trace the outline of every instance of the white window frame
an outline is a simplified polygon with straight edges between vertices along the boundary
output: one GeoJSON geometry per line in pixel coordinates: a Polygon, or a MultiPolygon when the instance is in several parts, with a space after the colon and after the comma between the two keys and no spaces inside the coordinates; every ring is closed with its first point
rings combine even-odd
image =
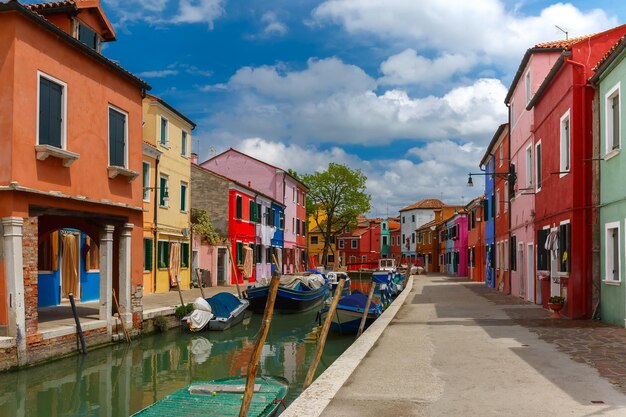
{"type": "Polygon", "coordinates": [[[358,244],[357,239],[352,239],[351,242],[351,249],[356,249],[358,248],[358,244]]]}
{"type": "Polygon", "coordinates": [[[515,126],[515,114],[514,105],[514,101],[511,101],[510,108],[510,112],[511,126],[515,126]]]}
{"type": "Polygon", "coordinates": [[[560,178],[564,177],[570,172],[571,168],[571,137],[572,133],[571,124],[570,109],[569,109],[561,116],[559,126],[560,148],[560,165],[559,163],[560,178]],[[567,144],[564,143],[566,139],[564,132],[565,132],[564,125],[566,122],[568,126],[568,131],[567,144]],[[566,149],[568,151],[565,153],[566,149]]]}
{"type": "Polygon", "coordinates": [[[160,196],[163,191],[162,188],[167,188],[169,194],[170,187],[169,186],[169,176],[165,174],[161,173],[160,175],[159,173],[159,180],[158,185],[159,191],[158,198],[159,202],[158,204],[160,208],[169,208],[170,204],[169,203],[171,198],[172,197],[168,195],[168,200],[165,205],[161,205],[161,198],[160,196]],[[161,187],[161,179],[165,179],[166,180],[165,187],[161,187]]]}
{"type": "Polygon", "coordinates": [[[531,77],[531,73],[530,69],[526,72],[525,77],[525,88],[526,104],[528,105],[532,98],[532,90],[531,77]]]}
{"type": "Polygon", "coordinates": [[[504,158],[503,149],[503,143],[501,143],[499,147],[499,167],[502,167],[504,158]]]}
{"type": "Polygon", "coordinates": [[[151,163],[148,161],[142,161],[142,172],[143,202],[145,202],[149,203],[151,200],[151,188],[150,184],[151,176],[150,169],[151,171],[151,163]],[[143,173],[143,169],[146,164],[148,168],[147,171],[147,184],[143,184],[144,178],[145,180],[143,173]]]}
{"type": "Polygon", "coordinates": [[[110,138],[109,125],[110,127],[109,114],[110,114],[109,109],[112,109],[124,115],[125,119],[124,140],[125,145],[124,148],[124,164],[123,168],[128,168],[128,151],[129,146],[128,135],[129,117],[127,112],[111,104],[108,104],[107,111],[107,154],[108,166],[111,166],[110,159],[110,153],[109,146],[110,138]]]}
{"type": "Polygon", "coordinates": [[[62,100],[62,115],[61,138],[61,149],[67,150],[67,104],[68,88],[66,83],[48,74],[38,70],[37,73],[37,94],[36,127],[36,145],[40,145],[39,141],[40,127],[39,112],[40,114],[40,96],[41,92],[40,90],[41,78],[44,78],[63,87],[62,100]]]}
{"type": "Polygon", "coordinates": [[[188,199],[189,189],[189,183],[185,182],[186,181],[181,181],[180,184],[180,193],[181,193],[179,197],[183,197],[183,186],[185,187],[184,196],[185,206],[184,211],[182,207],[180,207],[180,211],[183,213],[187,213],[189,210],[189,203],[188,199]]]}
{"type": "Polygon", "coordinates": [[[190,133],[183,129],[181,129],[181,156],[187,158],[189,157],[189,153],[188,151],[189,147],[189,143],[190,133]],[[183,137],[185,137],[185,143],[183,143],[183,137]]]}
{"type": "Polygon", "coordinates": [[[622,123],[621,116],[622,110],[620,89],[621,87],[621,82],[619,82],[609,90],[605,95],[605,155],[609,157],[609,158],[618,152],[621,147],[621,137],[622,123]],[[617,146],[615,149],[609,144],[614,142],[613,133],[613,110],[609,111],[609,107],[613,99],[617,95],[619,98],[618,104],[619,108],[619,130],[618,128],[619,136],[617,139],[617,146]]]}
{"type": "Polygon", "coordinates": [[[535,162],[534,167],[535,179],[535,191],[536,193],[541,191],[541,186],[538,179],[541,175],[542,184],[544,179],[542,175],[542,164],[543,154],[542,143],[540,139],[535,145],[535,162]],[[538,153],[536,149],[541,148],[541,153],[540,151],[541,158],[537,157],[538,153]]]}
{"type": "Polygon", "coordinates": [[[345,247],[344,239],[338,239],[338,248],[340,249],[344,249],[345,247]]]}
{"type": "Polygon", "coordinates": [[[161,146],[169,149],[170,145],[169,136],[169,128],[170,123],[168,118],[162,115],[161,114],[158,120],[159,143],[161,146]],[[167,125],[165,131],[166,135],[165,142],[163,142],[162,132],[161,125],[162,127],[162,122],[164,119],[167,123],[167,125]]]}
{"type": "Polygon", "coordinates": [[[572,248],[572,235],[571,220],[569,219],[565,219],[567,220],[560,221],[557,229],[560,233],[560,226],[570,224],[569,247],[569,251],[568,256],[570,260],[569,265],[569,271],[563,272],[559,270],[560,268],[560,260],[557,264],[557,275],[567,277],[569,276],[572,270],[571,254],[572,248]]]}
{"type": "Polygon", "coordinates": [[[621,282],[621,226],[619,221],[615,222],[605,223],[605,243],[604,247],[605,255],[605,270],[604,283],[617,283],[621,282]],[[618,270],[618,280],[614,280],[610,271],[612,272],[614,266],[612,256],[614,250],[612,243],[609,239],[609,231],[617,228],[618,244],[618,255],[619,253],[617,272],[618,270]],[[609,251],[609,245],[612,248],[609,251]],[[611,256],[608,256],[610,252],[611,256]]]}
{"type": "Polygon", "coordinates": [[[508,212],[509,192],[508,180],[504,182],[503,195],[503,212],[506,213],[508,212]]]}
{"type": "Polygon", "coordinates": [[[499,217],[500,213],[500,190],[498,189],[496,189],[495,194],[495,216],[498,217],[499,217]]]}
{"type": "Polygon", "coordinates": [[[526,164],[525,162],[526,176],[526,186],[527,188],[531,188],[533,183],[533,162],[532,160],[533,148],[532,144],[529,144],[526,148],[525,152],[526,164]]]}
{"type": "Polygon", "coordinates": [[[508,239],[504,241],[503,246],[504,269],[506,271],[510,270],[509,269],[509,254],[510,256],[509,249],[509,243],[508,239]]]}

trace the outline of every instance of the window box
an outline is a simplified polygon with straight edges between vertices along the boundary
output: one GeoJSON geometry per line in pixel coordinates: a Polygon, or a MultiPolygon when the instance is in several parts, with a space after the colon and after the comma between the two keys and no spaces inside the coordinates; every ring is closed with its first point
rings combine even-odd
{"type": "Polygon", "coordinates": [[[108,176],[111,180],[119,176],[123,176],[128,178],[128,182],[132,182],[139,176],[138,172],[119,166],[108,166],[108,176]]]}
{"type": "Polygon", "coordinates": [[[69,151],[50,145],[45,144],[43,145],[35,145],[36,154],[36,158],[43,161],[44,160],[51,156],[63,160],[63,167],[69,167],[78,159],[80,155],[76,153],[69,151]]]}

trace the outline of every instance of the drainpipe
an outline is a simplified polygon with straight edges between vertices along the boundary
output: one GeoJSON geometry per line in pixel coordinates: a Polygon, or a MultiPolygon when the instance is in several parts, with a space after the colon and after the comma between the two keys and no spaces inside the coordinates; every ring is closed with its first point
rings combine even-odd
{"type": "MultiPolygon", "coordinates": [[[[510,193],[511,186],[510,182],[511,178],[507,177],[507,186],[509,187],[509,191],[506,193],[508,196],[508,201],[504,203],[508,205],[508,236],[509,248],[508,283],[508,288],[507,295],[512,295],[512,284],[511,253],[515,254],[516,257],[517,251],[515,247],[513,251],[511,249],[512,237],[511,228],[512,224],[511,219],[512,217],[510,200],[511,202],[511,191],[510,193]]],[[[512,128],[511,123],[511,118],[510,103],[506,106],[509,107],[508,116],[508,161],[507,172],[511,173],[510,169],[511,163],[511,132],[512,128]]],[[[518,269],[516,266],[516,270],[518,269]]]]}
{"type": "Polygon", "coordinates": [[[153,293],[156,293],[157,280],[158,262],[158,206],[158,192],[157,194],[159,177],[158,170],[160,159],[160,155],[157,155],[155,163],[155,175],[154,198],[154,203],[153,226],[153,253],[152,255],[154,260],[153,267],[153,293]]]}

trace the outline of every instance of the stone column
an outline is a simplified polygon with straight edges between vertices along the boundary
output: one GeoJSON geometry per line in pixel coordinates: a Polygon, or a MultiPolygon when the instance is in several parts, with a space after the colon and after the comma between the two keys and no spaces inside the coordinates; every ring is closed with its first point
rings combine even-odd
{"type": "Polygon", "coordinates": [[[114,226],[110,225],[105,225],[100,232],[100,288],[99,299],[100,303],[99,312],[99,320],[106,320],[108,332],[110,335],[112,331],[112,285],[113,263],[113,238],[114,226]]]}
{"type": "Polygon", "coordinates": [[[26,329],[23,263],[22,240],[23,219],[18,217],[7,217],[2,219],[4,247],[6,286],[6,301],[8,308],[8,336],[16,338],[16,343],[18,355],[18,363],[24,363],[26,354],[26,329]]]}
{"type": "Polygon", "coordinates": [[[119,293],[118,295],[121,313],[121,317],[122,317],[127,326],[132,326],[132,314],[131,291],[131,249],[133,224],[127,223],[122,226],[122,230],[120,235],[119,254],[119,293]]]}

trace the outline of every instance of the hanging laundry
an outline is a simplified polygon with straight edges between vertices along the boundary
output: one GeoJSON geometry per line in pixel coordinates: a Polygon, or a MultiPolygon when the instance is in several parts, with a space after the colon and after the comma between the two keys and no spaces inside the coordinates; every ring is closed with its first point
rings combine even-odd
{"type": "Polygon", "coordinates": [[[246,245],[243,249],[244,253],[243,276],[246,279],[250,279],[253,275],[253,249],[246,245]]]}

